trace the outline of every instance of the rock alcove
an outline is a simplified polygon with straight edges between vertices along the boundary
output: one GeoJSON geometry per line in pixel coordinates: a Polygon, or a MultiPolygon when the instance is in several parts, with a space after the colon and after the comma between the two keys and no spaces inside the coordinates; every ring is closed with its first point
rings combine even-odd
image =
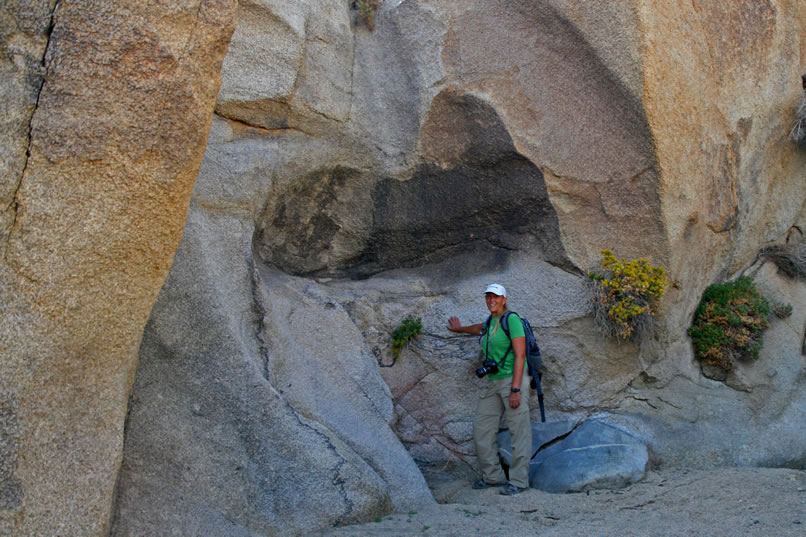
{"type": "Polygon", "coordinates": [[[464,252],[476,245],[497,256],[529,246],[542,252],[548,262],[570,268],[559,235],[557,216],[548,198],[543,175],[536,165],[517,152],[512,139],[494,108],[476,96],[446,90],[435,98],[422,131],[421,142],[425,161],[416,167],[412,175],[404,178],[374,177],[368,172],[343,166],[311,173],[281,192],[272,192],[257,232],[257,251],[263,260],[290,274],[301,276],[362,279],[387,270],[438,263],[464,252]]]}

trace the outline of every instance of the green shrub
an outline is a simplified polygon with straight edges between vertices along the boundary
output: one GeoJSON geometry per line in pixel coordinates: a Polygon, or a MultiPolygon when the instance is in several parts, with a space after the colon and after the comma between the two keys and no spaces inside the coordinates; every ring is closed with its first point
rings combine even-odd
{"type": "Polygon", "coordinates": [[[770,308],[773,314],[780,319],[785,319],[791,317],[793,309],[792,305],[788,303],[783,303],[775,301],[770,301],[770,308]]]}
{"type": "Polygon", "coordinates": [[[751,358],[757,360],[763,341],[763,332],[770,326],[767,317],[770,313],[770,304],[756,289],[752,277],[744,276],[734,281],[711,285],[705,290],[702,300],[695,313],[693,323],[688,332],[692,340],[697,358],[706,365],[717,366],[729,371],[733,368],[737,361],[751,358]]]}
{"type": "Polygon", "coordinates": [[[392,334],[392,354],[395,360],[400,357],[403,348],[419,335],[423,328],[422,319],[411,316],[407,316],[401,323],[399,327],[394,330],[392,334]]]}
{"type": "Polygon", "coordinates": [[[605,335],[619,339],[636,341],[651,329],[654,323],[653,317],[660,311],[660,301],[665,291],[666,281],[665,269],[661,266],[651,266],[647,260],[642,258],[626,262],[618,259],[612,251],[605,249],[602,253],[602,266],[605,272],[589,274],[590,281],[591,297],[596,324],[605,335]]]}

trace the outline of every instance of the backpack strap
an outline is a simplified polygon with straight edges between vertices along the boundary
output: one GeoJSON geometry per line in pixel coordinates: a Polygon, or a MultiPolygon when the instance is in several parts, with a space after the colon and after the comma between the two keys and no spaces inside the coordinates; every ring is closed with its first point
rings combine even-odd
{"type": "Polygon", "coordinates": [[[489,326],[491,322],[492,316],[493,315],[489,315],[483,324],[483,325],[480,337],[484,335],[489,329],[489,326]]]}
{"type": "Polygon", "coordinates": [[[508,320],[510,315],[514,313],[515,312],[507,311],[502,315],[501,321],[502,327],[503,328],[505,333],[510,340],[511,342],[510,329],[509,331],[508,320]]]}

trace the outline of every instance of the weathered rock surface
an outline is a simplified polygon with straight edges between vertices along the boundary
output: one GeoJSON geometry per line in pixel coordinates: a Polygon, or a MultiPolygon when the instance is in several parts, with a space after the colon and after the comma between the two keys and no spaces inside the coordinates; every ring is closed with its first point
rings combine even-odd
{"type": "MultiPolygon", "coordinates": [[[[479,323],[486,314],[480,291],[492,280],[508,286],[511,307],[529,318],[542,341],[549,420],[596,417],[646,443],[657,465],[700,467],[735,465],[803,466],[806,455],[803,337],[806,287],[755,261],[758,249],[806,226],[805,153],[787,140],[806,64],[806,6],[787,0],[742,3],[533,0],[385,0],[370,33],[344,1],[243,0],[227,57],[214,120],[180,251],[146,330],[132,398],[113,534],[289,535],[433,502],[419,471],[473,474],[474,460],[470,431],[476,389],[477,341],[444,330],[449,315],[479,323]],[[773,322],[759,361],[742,365],[721,382],[703,376],[685,332],[705,286],[743,270],[755,273],[765,292],[795,304],[792,318],[773,322]],[[653,336],[637,346],[602,340],[589,316],[584,280],[606,246],[622,257],[649,257],[671,275],[663,315],[653,336]],[[389,355],[390,333],[409,314],[422,317],[425,331],[396,361],[389,355]]],[[[133,361],[126,360],[172,255],[182,206],[198,156],[193,146],[206,132],[202,99],[185,99],[172,58],[189,34],[173,29],[170,42],[151,39],[151,25],[135,23],[137,39],[98,39],[80,61],[63,53],[54,37],[92,40],[55,17],[44,91],[37,94],[49,12],[17,17],[14,64],[1,64],[11,75],[14,128],[33,127],[31,143],[16,137],[3,152],[4,233],[11,232],[5,259],[16,264],[5,272],[3,350],[20,348],[3,376],[0,422],[2,501],[17,505],[16,483],[29,482],[28,460],[61,459],[51,451],[32,456],[20,439],[35,428],[80,463],[55,467],[58,484],[72,478],[106,493],[114,458],[133,361]],[[60,404],[94,425],[66,434],[73,417],[47,411],[54,385],[76,387],[60,404]],[[98,75],[87,88],[57,90],[60,79],[83,74],[98,75]],[[82,127],[73,138],[60,137],[53,103],[63,103],[63,124],[82,127]],[[165,62],[149,63],[139,51],[160,42],[165,62]],[[155,179],[141,198],[128,177],[155,179]],[[53,338],[15,344],[48,329],[53,338]],[[92,97],[98,106],[88,107],[75,95],[92,97]],[[117,106],[132,115],[100,114],[117,106]],[[70,346],[81,339],[83,355],[70,346]]],[[[111,8],[101,16],[76,18],[74,24],[130,29],[111,8]]],[[[210,63],[192,57],[190,79],[212,89],[210,63]]],[[[208,24],[225,4],[204,2],[200,17],[208,24]]],[[[44,509],[44,495],[26,490],[22,503],[44,509]]],[[[152,24],[161,30],[186,14],[180,9],[152,24]]],[[[61,3],[67,21],[81,8],[61,3]]],[[[103,526],[101,508],[86,516],[103,526]]]]}
{"type": "Polygon", "coordinates": [[[205,168],[200,173],[178,257],[187,261],[172,270],[145,331],[138,373],[130,405],[114,535],[159,534],[168,528],[185,533],[300,535],[312,528],[361,521],[394,510],[412,510],[434,501],[422,475],[390,427],[395,415],[388,388],[379,376],[376,361],[347,312],[315,283],[286,276],[268,268],[252,251],[260,203],[253,196],[268,185],[247,170],[263,163],[254,143],[271,152],[275,142],[269,137],[232,141],[232,123],[217,119],[212,129],[205,168]],[[227,176],[225,183],[210,162],[223,162],[236,155],[240,171],[227,176]]]}
{"type": "Polygon", "coordinates": [[[427,162],[417,167],[407,180],[374,177],[359,170],[340,167],[313,173],[295,182],[290,191],[269,199],[257,239],[263,259],[291,274],[336,277],[364,278],[381,271],[438,262],[456,256],[473,244],[488,243],[497,248],[515,250],[530,240],[557,265],[567,264],[561,245],[555,212],[548,201],[542,175],[537,167],[518,154],[500,119],[491,107],[474,97],[446,91],[435,97],[423,128],[422,144],[427,162]]]}
{"type": "Polygon", "coordinates": [[[122,457],[123,427],[143,327],[170,267],[186,215],[191,189],[201,161],[219,79],[218,75],[233,24],[234,2],[141,2],[127,6],[104,2],[5,2],[0,14],[2,128],[0,134],[0,357],[0,535],[107,535],[116,481],[122,457]]]}
{"type": "Polygon", "coordinates": [[[260,275],[250,272],[242,262],[250,256],[252,230],[234,217],[206,213],[196,208],[189,219],[179,255],[195,262],[171,273],[145,332],[140,367],[129,411],[126,445],[114,535],[152,535],[173,527],[189,534],[250,535],[297,534],[311,527],[364,520],[390,510],[411,508],[424,501],[414,496],[414,491],[431,498],[420,473],[409,458],[387,424],[392,417],[391,401],[378,378],[373,359],[355,361],[361,354],[361,341],[340,318],[346,315],[326,303],[307,304],[293,293],[278,291],[263,297],[260,275]],[[313,355],[303,344],[309,338],[328,340],[332,353],[313,355]],[[278,320],[263,332],[263,306],[276,313],[278,320]],[[202,330],[204,337],[184,337],[191,330],[202,330]],[[222,219],[229,220],[228,233],[220,234],[222,219]],[[199,287],[218,289],[212,293],[196,294],[199,287]],[[217,286],[218,278],[231,284],[217,286]]]}
{"type": "MultiPolygon", "coordinates": [[[[219,530],[231,519],[229,532],[300,533],[304,521],[285,510],[284,497],[310,505],[280,484],[301,465],[310,467],[321,484],[339,467],[358,477],[321,485],[311,527],[365,518],[428,499],[411,459],[428,475],[446,471],[469,477],[474,471],[471,423],[477,388],[475,339],[452,335],[443,328],[450,314],[477,323],[486,315],[480,291],[491,281],[503,282],[511,292],[510,306],[533,321],[543,348],[549,420],[580,420],[597,414],[599,433],[629,430],[628,439],[579,440],[591,463],[585,476],[551,472],[570,451],[551,446],[555,464],[535,465],[562,490],[622,485],[640,478],[651,450],[655,464],[703,467],[725,464],[801,465],[805,432],[791,420],[803,407],[802,327],[806,311],[773,325],[759,364],[745,364],[722,383],[703,377],[685,331],[703,289],[714,280],[752,265],[758,248],[802,224],[804,155],[785,139],[799,97],[805,12],[785,2],[723,8],[628,1],[593,4],[480,0],[458,3],[415,1],[383,3],[374,33],[355,23],[355,14],[339,2],[243,2],[214,122],[182,248],[146,334],[131,409],[117,526],[120,536],[157,527],[190,528],[199,518],[182,509],[184,496],[219,530]],[[583,274],[597,266],[604,246],[624,257],[646,256],[669,269],[671,283],[657,331],[639,346],[602,340],[590,318],[583,274]],[[389,353],[390,334],[406,314],[422,317],[425,331],[396,361],[389,353]],[[192,469],[183,467],[184,451],[163,455],[158,469],[147,466],[160,453],[161,430],[171,428],[175,443],[195,445],[192,469]],[[288,449],[314,429],[331,443],[318,463],[288,449]],[[733,23],[728,42],[749,40],[759,45],[739,56],[722,41],[724,17],[733,23]],[[249,453],[253,444],[288,456],[283,466],[249,453]],[[236,401],[228,412],[187,414],[195,403],[221,408],[219,400],[236,401]],[[223,497],[192,490],[199,480],[216,489],[252,491],[223,497]],[[174,411],[165,414],[149,400],[171,391],[174,411]],[[228,467],[254,468],[246,477],[227,474],[217,464],[221,452],[228,467]],[[272,425],[259,426],[248,400],[273,416],[272,425]],[[249,430],[233,441],[232,421],[249,430]],[[607,468],[615,452],[624,465],[607,468]]],[[[771,293],[805,304],[804,284],[782,279],[769,264],[753,268],[771,293]]]]}

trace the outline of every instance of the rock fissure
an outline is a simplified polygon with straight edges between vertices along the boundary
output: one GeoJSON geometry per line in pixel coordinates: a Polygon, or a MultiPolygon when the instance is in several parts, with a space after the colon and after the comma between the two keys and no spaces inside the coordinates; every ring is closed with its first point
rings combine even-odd
{"type": "Polygon", "coordinates": [[[40,97],[47,78],[48,65],[47,64],[47,57],[48,51],[51,45],[51,39],[56,23],[56,13],[61,4],[61,0],[56,0],[50,14],[48,25],[45,32],[46,40],[40,64],[43,71],[36,92],[33,109],[28,120],[27,133],[28,143],[25,152],[25,156],[21,171],[15,185],[12,189],[7,206],[4,208],[4,212],[13,211],[13,217],[7,231],[4,243],[4,253],[3,257],[7,264],[11,264],[8,255],[9,243],[8,239],[18,225],[19,207],[18,194],[28,169],[29,160],[31,156],[31,147],[33,143],[33,127],[34,117],[39,107],[40,97]]]}
{"type": "Polygon", "coordinates": [[[309,136],[313,136],[313,134],[298,126],[286,126],[278,128],[269,128],[263,125],[256,123],[250,122],[248,118],[242,117],[237,117],[233,114],[228,113],[218,107],[215,112],[216,116],[236,125],[245,128],[252,129],[265,136],[274,136],[298,133],[309,136]]]}
{"type": "Polygon", "coordinates": [[[595,184],[594,187],[596,194],[596,200],[598,203],[598,207],[602,214],[606,216],[610,216],[605,203],[603,191],[599,184],[595,184]]]}
{"type": "Polygon", "coordinates": [[[338,450],[329,437],[313,426],[305,421],[309,420],[315,423],[320,423],[312,417],[306,417],[301,413],[285,398],[277,393],[277,398],[283,402],[297,422],[300,427],[307,429],[322,439],[327,449],[336,457],[338,462],[330,468],[332,476],[331,482],[339,491],[346,510],[335,520],[334,524],[338,525],[352,514],[354,509],[354,503],[351,498],[345,487],[346,483],[345,479],[341,476],[341,470],[347,461],[339,454],[338,450]]]}
{"type": "MultiPolygon", "coordinates": [[[[340,492],[345,506],[345,512],[339,517],[334,520],[334,525],[338,525],[353,513],[354,507],[354,503],[345,489],[346,481],[341,475],[341,470],[345,463],[343,459],[333,468],[333,475],[332,484],[335,485],[340,492]]],[[[335,452],[335,448],[331,448],[334,452],[335,452]]]]}
{"type": "Polygon", "coordinates": [[[650,165],[640,170],[636,173],[629,177],[630,182],[635,180],[642,176],[644,174],[650,171],[653,171],[655,167],[652,165],[650,165]]]}
{"type": "Polygon", "coordinates": [[[435,434],[432,438],[433,438],[435,442],[448,452],[452,453],[456,458],[469,467],[473,468],[473,464],[467,461],[465,458],[474,454],[464,452],[457,450],[457,445],[455,442],[451,442],[447,441],[444,437],[439,434],[435,434]]]}
{"type": "Polygon", "coordinates": [[[662,397],[658,396],[658,400],[667,405],[676,409],[681,409],[684,408],[669,401],[668,401],[662,397]]]}
{"type": "Polygon", "coordinates": [[[572,434],[585,423],[584,420],[580,420],[580,421],[573,425],[570,430],[562,434],[555,437],[547,442],[545,442],[539,446],[535,451],[532,456],[533,459],[542,451],[562,441],[567,438],[572,434]]]}
{"type": "Polygon", "coordinates": [[[406,388],[395,394],[395,398],[403,408],[405,410],[410,413],[410,409],[406,408],[406,406],[400,402],[404,400],[406,396],[420,384],[424,379],[433,374],[433,370],[432,370],[413,382],[406,388]]]}
{"type": "Polygon", "coordinates": [[[635,396],[637,395],[628,395],[627,398],[642,402],[654,409],[657,409],[658,407],[652,403],[649,399],[650,398],[635,396]]]}
{"type": "Polygon", "coordinates": [[[254,330],[254,334],[258,347],[258,352],[263,360],[263,375],[266,380],[270,382],[270,353],[263,334],[268,331],[265,321],[267,310],[264,305],[260,291],[262,284],[260,273],[255,266],[254,247],[252,253],[246,260],[250,276],[252,304],[255,310],[254,330]]]}

